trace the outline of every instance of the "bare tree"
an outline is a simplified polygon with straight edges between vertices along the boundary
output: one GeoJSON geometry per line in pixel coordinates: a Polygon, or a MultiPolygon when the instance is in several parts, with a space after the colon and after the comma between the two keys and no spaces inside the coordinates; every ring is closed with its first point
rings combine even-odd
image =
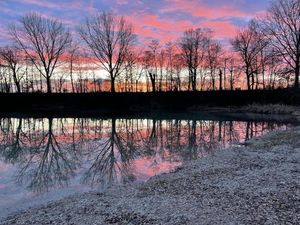
{"type": "Polygon", "coordinates": [[[181,54],[177,53],[178,54],[174,54],[173,59],[173,64],[175,72],[174,83],[174,90],[176,91],[180,91],[181,89],[182,84],[181,77],[181,73],[184,68],[184,66],[183,59],[181,54]]]}
{"type": "Polygon", "coordinates": [[[67,92],[65,91],[68,90],[64,87],[67,81],[66,79],[68,75],[68,74],[64,72],[60,72],[62,73],[57,74],[55,81],[54,79],[55,83],[55,88],[57,93],[67,92]]]}
{"type": "Polygon", "coordinates": [[[136,91],[137,91],[137,83],[141,76],[142,67],[139,67],[140,53],[141,55],[141,53],[135,50],[129,50],[126,55],[125,66],[125,72],[124,76],[125,82],[125,89],[126,91],[133,92],[135,87],[136,91]]]}
{"type": "Polygon", "coordinates": [[[101,67],[106,70],[109,74],[111,82],[111,92],[115,92],[115,80],[121,73],[124,69],[124,65],[127,51],[129,50],[135,39],[135,35],[133,33],[132,25],[127,22],[123,17],[119,18],[115,15],[111,13],[102,12],[95,16],[86,19],[85,24],[79,29],[79,33],[82,38],[87,45],[91,52],[96,58],[101,67]]]}
{"type": "MultiPolygon", "coordinates": [[[[160,54],[159,50],[160,46],[159,41],[155,40],[153,40],[148,44],[148,48],[144,53],[142,61],[143,61],[143,66],[146,72],[146,76],[149,77],[151,83],[152,91],[152,92],[156,92],[157,88],[156,86],[158,75],[158,63],[159,59],[158,59],[160,54]]],[[[162,75],[161,73],[161,77],[160,81],[162,81],[162,75]]],[[[164,57],[160,57],[163,59],[164,59],[164,57]]],[[[160,60],[163,61],[165,60],[160,60]]]]}
{"type": "Polygon", "coordinates": [[[264,34],[271,38],[271,43],[280,55],[286,64],[293,70],[295,78],[294,83],[294,88],[299,88],[300,62],[300,0],[274,0],[265,17],[261,18],[260,21],[264,34]]]}
{"type": "Polygon", "coordinates": [[[265,82],[266,84],[264,88],[273,89],[276,87],[276,83],[282,79],[285,79],[287,84],[287,89],[290,85],[290,82],[291,72],[286,66],[285,64],[282,64],[282,60],[276,49],[271,45],[270,45],[267,51],[265,64],[267,73],[268,81],[268,83],[265,82]]]}
{"type": "MultiPolygon", "coordinates": [[[[218,42],[214,41],[210,41],[208,48],[207,55],[207,66],[209,70],[212,88],[214,91],[216,88],[216,73],[219,66],[222,52],[222,48],[220,44],[218,42]]],[[[222,76],[220,78],[220,91],[222,88],[222,76]]],[[[218,74],[221,75],[219,74],[223,75],[221,73],[218,74]]]]}
{"type": "Polygon", "coordinates": [[[235,56],[234,54],[231,54],[227,56],[228,63],[227,64],[229,74],[229,78],[230,90],[233,91],[234,89],[235,83],[239,74],[237,72],[241,70],[238,70],[238,60],[235,56]]]}
{"type": "Polygon", "coordinates": [[[163,49],[161,49],[158,54],[157,61],[157,63],[159,71],[159,85],[158,90],[161,91],[162,91],[163,87],[163,79],[165,76],[165,90],[167,90],[168,84],[168,74],[165,73],[165,70],[168,70],[168,66],[166,64],[166,51],[163,49]]]}
{"type": "Polygon", "coordinates": [[[60,21],[52,19],[45,18],[38,14],[34,13],[30,13],[21,18],[18,25],[12,25],[10,28],[10,33],[12,38],[15,42],[18,47],[24,51],[27,57],[28,57],[39,72],[46,80],[47,84],[47,92],[50,93],[52,92],[51,85],[51,78],[57,66],[59,61],[70,45],[72,41],[71,34],[64,26],[60,21]]]}
{"type": "Polygon", "coordinates": [[[79,57],[78,52],[78,48],[79,48],[78,44],[74,42],[70,47],[69,51],[68,49],[68,54],[69,70],[70,80],[71,84],[72,92],[75,93],[74,78],[74,63],[76,59],[76,57],[79,57]]]}
{"type": "MultiPolygon", "coordinates": [[[[222,67],[223,73],[223,86],[224,90],[228,90],[227,89],[228,84],[227,86],[228,81],[227,76],[228,72],[230,72],[231,57],[232,56],[228,55],[228,52],[223,50],[221,59],[219,60],[221,60],[220,67],[222,67]]],[[[222,89],[222,76],[220,79],[220,89],[222,89]]],[[[230,76],[229,82],[231,81],[231,77],[230,76]]]]}
{"type": "Polygon", "coordinates": [[[11,77],[9,75],[9,70],[7,66],[0,64],[0,86],[1,90],[0,91],[6,93],[10,93],[11,91],[11,82],[12,84],[11,77]]]}
{"type": "Polygon", "coordinates": [[[20,52],[18,49],[11,47],[7,47],[3,48],[0,48],[0,57],[5,65],[11,72],[13,79],[15,85],[18,93],[21,93],[21,85],[20,83],[23,76],[20,74],[21,64],[21,59],[20,52]]]}
{"type": "Polygon", "coordinates": [[[257,63],[258,57],[262,49],[265,48],[267,43],[263,34],[258,31],[257,24],[253,21],[251,21],[246,29],[240,30],[235,38],[231,42],[235,51],[238,53],[243,62],[243,69],[245,73],[247,81],[247,86],[248,90],[254,89],[254,77],[258,72],[256,67],[257,63]]]}
{"type": "Polygon", "coordinates": [[[173,91],[174,84],[175,66],[175,46],[172,42],[168,42],[165,47],[166,59],[166,91],[170,90],[173,91]]]}
{"type": "Polygon", "coordinates": [[[211,30],[198,28],[199,29],[192,29],[185,31],[183,36],[180,41],[180,46],[186,67],[188,68],[189,76],[189,91],[191,88],[193,92],[197,90],[197,76],[199,71],[200,64],[204,62],[204,59],[208,45],[211,32],[211,30]]]}

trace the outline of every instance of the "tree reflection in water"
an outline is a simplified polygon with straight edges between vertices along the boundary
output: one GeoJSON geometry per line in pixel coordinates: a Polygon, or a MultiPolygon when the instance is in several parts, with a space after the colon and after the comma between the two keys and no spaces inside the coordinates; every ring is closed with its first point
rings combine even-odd
{"type": "MultiPolygon", "coordinates": [[[[12,132],[12,138],[2,139],[2,143],[6,140],[12,139],[11,145],[4,144],[5,159],[12,162],[18,162],[19,170],[17,177],[17,181],[21,183],[25,183],[27,187],[37,192],[41,192],[55,187],[68,185],[68,181],[73,174],[78,161],[73,153],[65,146],[62,147],[60,142],[64,140],[53,131],[53,118],[38,120],[27,120],[26,126],[21,127],[23,119],[15,119],[20,122],[16,129],[16,132],[12,132]],[[22,138],[20,135],[22,133],[22,138]]],[[[57,128],[60,124],[56,124],[57,128]]]]}
{"type": "Polygon", "coordinates": [[[98,145],[92,150],[92,154],[95,158],[88,170],[85,172],[83,181],[92,185],[100,183],[108,184],[112,184],[117,181],[118,181],[120,177],[123,181],[131,180],[135,179],[133,174],[130,168],[130,161],[134,159],[133,154],[136,149],[131,135],[128,129],[116,131],[116,119],[112,119],[110,122],[110,128],[103,139],[102,141],[100,138],[98,145]]]}
{"type": "Polygon", "coordinates": [[[36,119],[10,118],[1,118],[0,123],[0,151],[1,161],[18,166],[17,182],[36,192],[42,192],[60,187],[69,185],[73,177],[77,176],[84,183],[92,186],[109,185],[121,182],[131,182],[139,179],[137,174],[148,168],[144,173],[149,177],[158,173],[168,171],[180,163],[208,155],[214,151],[265,133],[275,129],[286,129],[288,125],[269,122],[247,122],[191,120],[125,119],[112,119],[108,120],[100,119],[70,118],[58,119],[54,118],[36,119]]]}

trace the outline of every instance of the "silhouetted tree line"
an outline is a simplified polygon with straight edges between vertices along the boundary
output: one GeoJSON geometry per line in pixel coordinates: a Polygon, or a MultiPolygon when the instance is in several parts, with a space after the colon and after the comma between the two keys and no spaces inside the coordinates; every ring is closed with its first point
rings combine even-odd
{"type": "Polygon", "coordinates": [[[268,131],[281,128],[286,129],[287,125],[270,122],[253,122],[185,120],[131,119],[109,119],[59,118],[29,119],[18,118],[1,118],[0,123],[0,159],[18,166],[16,181],[37,192],[42,192],[55,188],[69,185],[70,179],[78,173],[82,174],[81,182],[91,185],[109,185],[117,182],[128,182],[136,180],[136,176],[140,168],[136,167],[135,160],[142,160],[156,173],[160,168],[160,164],[168,163],[171,169],[173,162],[175,167],[178,163],[201,157],[223,148],[263,134],[268,131]]]}
{"type": "Polygon", "coordinates": [[[35,13],[31,13],[21,17],[18,23],[8,26],[12,45],[0,48],[0,91],[5,93],[18,92],[72,92],[76,93],[107,91],[137,92],[144,91],[181,91],[226,90],[240,89],[245,87],[249,90],[258,89],[272,89],[280,87],[299,87],[300,59],[300,0],[273,0],[265,15],[252,19],[247,27],[238,30],[236,36],[231,40],[232,50],[227,50],[221,42],[216,39],[212,30],[205,28],[189,29],[185,31],[180,39],[173,42],[162,44],[157,40],[153,40],[141,48],[137,43],[132,25],[122,17],[110,13],[104,12],[88,17],[77,31],[81,41],[75,41],[69,29],[60,21],[43,17],[35,13]],[[108,74],[108,79],[102,79],[96,72],[101,71],[108,74]]]}

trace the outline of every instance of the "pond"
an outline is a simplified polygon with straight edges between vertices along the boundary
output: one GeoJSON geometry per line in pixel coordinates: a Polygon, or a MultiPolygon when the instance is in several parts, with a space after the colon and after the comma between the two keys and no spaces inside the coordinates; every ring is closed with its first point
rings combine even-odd
{"type": "Polygon", "coordinates": [[[158,174],[169,172],[175,168],[192,160],[207,156],[227,147],[239,144],[250,138],[262,135],[270,131],[288,129],[293,124],[270,121],[237,121],[222,119],[215,120],[199,119],[125,119],[77,118],[0,118],[0,217],[17,210],[54,200],[73,194],[94,190],[102,191],[109,186],[132,182],[142,182],[158,174]]]}

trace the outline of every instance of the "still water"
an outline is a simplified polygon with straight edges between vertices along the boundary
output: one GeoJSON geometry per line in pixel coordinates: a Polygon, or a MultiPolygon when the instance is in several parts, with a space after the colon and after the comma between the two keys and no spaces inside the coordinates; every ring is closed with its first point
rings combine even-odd
{"type": "Polygon", "coordinates": [[[0,118],[0,217],[4,216],[13,211],[60,198],[71,194],[94,190],[102,191],[107,187],[124,183],[145,181],[155,175],[172,171],[176,167],[195,159],[207,156],[226,147],[237,145],[250,138],[262,135],[270,131],[280,129],[288,129],[292,125],[287,123],[269,122],[212,120],[146,119],[109,119],[87,118],[0,118]]]}

